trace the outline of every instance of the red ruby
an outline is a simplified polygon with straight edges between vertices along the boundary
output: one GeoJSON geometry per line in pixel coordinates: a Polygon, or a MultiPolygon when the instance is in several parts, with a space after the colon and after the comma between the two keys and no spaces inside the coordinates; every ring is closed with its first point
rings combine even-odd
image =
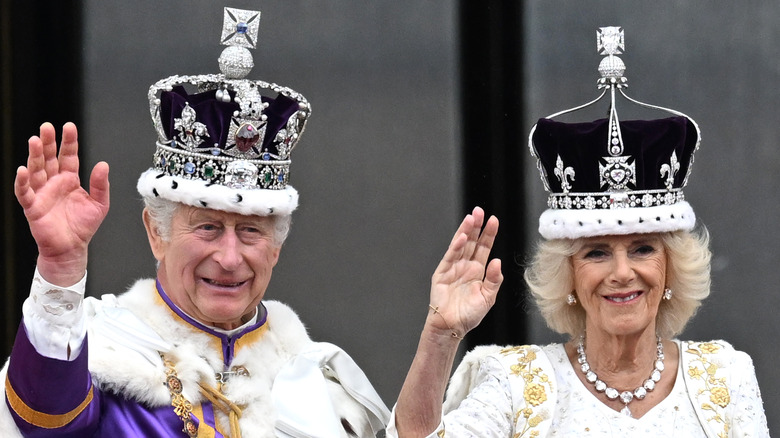
{"type": "Polygon", "coordinates": [[[238,130],[235,136],[235,143],[240,152],[245,153],[247,152],[259,142],[260,138],[259,132],[250,124],[243,124],[238,130]]]}

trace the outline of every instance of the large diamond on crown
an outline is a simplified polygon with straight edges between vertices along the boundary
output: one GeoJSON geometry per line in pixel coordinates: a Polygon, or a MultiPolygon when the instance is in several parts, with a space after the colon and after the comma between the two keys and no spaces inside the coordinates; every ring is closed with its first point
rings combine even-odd
{"type": "Polygon", "coordinates": [[[258,187],[258,180],[259,170],[257,166],[245,160],[237,160],[228,164],[225,173],[224,181],[226,186],[238,189],[253,189],[258,187]]]}
{"type": "Polygon", "coordinates": [[[635,162],[632,156],[621,156],[619,157],[602,157],[603,162],[599,163],[599,184],[601,188],[607,185],[607,191],[612,192],[625,190],[630,186],[635,186],[636,180],[635,162]]]}

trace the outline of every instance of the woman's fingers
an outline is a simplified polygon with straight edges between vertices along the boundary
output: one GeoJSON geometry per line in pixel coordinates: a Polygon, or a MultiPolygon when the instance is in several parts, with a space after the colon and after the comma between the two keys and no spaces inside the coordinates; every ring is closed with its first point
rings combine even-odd
{"type": "Polygon", "coordinates": [[[495,216],[491,216],[487,222],[479,237],[473,253],[473,259],[477,261],[482,265],[486,265],[497,235],[499,224],[498,220],[495,216]]]}
{"type": "Polygon", "coordinates": [[[482,225],[484,217],[484,211],[477,206],[472,213],[466,216],[460,225],[451,242],[449,247],[437,269],[437,272],[444,272],[459,261],[476,261],[485,267],[498,231],[498,220],[495,216],[491,216],[482,230],[482,225]]]}
{"type": "Polygon", "coordinates": [[[479,207],[475,207],[471,214],[473,220],[471,227],[468,231],[468,240],[464,248],[464,258],[471,258],[477,245],[484,219],[484,211],[479,207]]]}
{"type": "Polygon", "coordinates": [[[495,298],[503,281],[503,276],[501,268],[501,259],[492,259],[487,268],[485,278],[483,281],[483,288],[488,296],[492,297],[492,301],[490,301],[490,306],[495,302],[495,298]]]}

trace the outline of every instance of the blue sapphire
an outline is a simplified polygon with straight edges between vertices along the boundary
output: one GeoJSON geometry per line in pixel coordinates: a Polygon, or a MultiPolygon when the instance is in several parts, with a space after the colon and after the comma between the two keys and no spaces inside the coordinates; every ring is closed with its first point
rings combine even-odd
{"type": "Polygon", "coordinates": [[[216,156],[220,155],[221,151],[219,148],[216,147],[211,149],[211,154],[216,156]]]}
{"type": "Polygon", "coordinates": [[[237,33],[241,34],[245,34],[246,33],[248,29],[248,25],[247,24],[243,22],[240,22],[236,24],[236,29],[237,33]]]}
{"type": "Polygon", "coordinates": [[[271,160],[271,156],[269,152],[268,154],[267,152],[263,154],[263,160],[267,161],[271,160]]]}
{"type": "Polygon", "coordinates": [[[194,163],[190,162],[186,162],[184,166],[185,173],[189,174],[193,174],[195,171],[195,167],[194,163]]]}
{"type": "Polygon", "coordinates": [[[280,182],[284,182],[285,176],[284,171],[280,171],[280,172],[277,177],[277,180],[280,182]]]}

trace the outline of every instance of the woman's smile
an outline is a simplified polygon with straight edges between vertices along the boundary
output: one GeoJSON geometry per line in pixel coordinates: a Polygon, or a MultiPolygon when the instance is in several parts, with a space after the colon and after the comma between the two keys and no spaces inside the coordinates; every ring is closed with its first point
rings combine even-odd
{"type": "Polygon", "coordinates": [[[631,301],[641,296],[644,292],[633,292],[625,294],[616,294],[605,296],[604,298],[609,301],[617,303],[626,303],[631,301]]]}

